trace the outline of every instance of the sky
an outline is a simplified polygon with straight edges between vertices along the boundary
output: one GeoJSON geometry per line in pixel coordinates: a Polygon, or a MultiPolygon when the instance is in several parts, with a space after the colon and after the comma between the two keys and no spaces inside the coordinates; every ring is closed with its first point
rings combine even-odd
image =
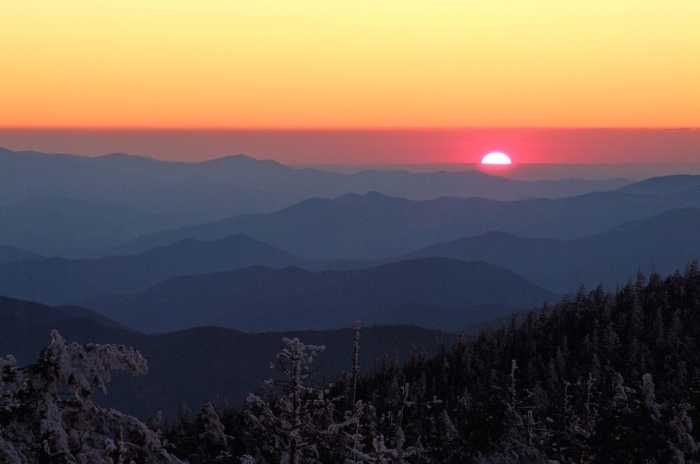
{"type": "MultiPolygon", "coordinates": [[[[225,0],[61,0],[0,0],[0,129],[76,129],[285,130],[350,130],[479,128],[700,128],[700,3],[696,0],[497,0],[481,1],[411,0],[297,1],[258,0],[251,2],[225,0]]],[[[0,146],[7,144],[0,134],[0,146]]]]}

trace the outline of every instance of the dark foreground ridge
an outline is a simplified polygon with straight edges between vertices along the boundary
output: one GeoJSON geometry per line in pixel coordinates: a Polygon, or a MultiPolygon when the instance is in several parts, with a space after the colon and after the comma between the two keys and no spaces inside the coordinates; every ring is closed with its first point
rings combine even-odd
{"type": "MultiPolygon", "coordinates": [[[[634,463],[698,462],[700,431],[692,426],[700,420],[700,285],[700,273],[697,262],[668,277],[639,275],[637,280],[610,294],[599,287],[588,294],[582,290],[554,306],[546,305],[498,329],[484,329],[475,337],[461,336],[454,344],[443,343],[434,355],[415,349],[404,365],[388,358],[371,368],[352,368],[369,356],[370,330],[356,328],[355,341],[359,340],[359,359],[350,354],[342,364],[346,373],[331,383],[328,378],[309,374],[319,358],[336,347],[319,345],[319,333],[310,332],[284,338],[274,364],[280,370],[273,380],[249,396],[247,408],[206,403],[196,418],[183,407],[176,422],[154,419],[149,425],[167,439],[162,449],[192,464],[214,462],[276,463],[289,461],[313,463],[382,462],[417,463],[496,463],[591,462],[634,463]]],[[[190,340],[184,340],[178,354],[197,348],[190,340]]],[[[13,440],[11,433],[0,427],[0,439],[13,440]]],[[[223,360],[214,355],[208,365],[215,366],[223,360]]],[[[17,422],[17,417],[0,416],[0,421],[17,422]]],[[[128,386],[114,381],[112,391],[128,386]]],[[[169,361],[181,369],[177,356],[169,361]]],[[[342,338],[352,339],[351,329],[342,338]]]]}

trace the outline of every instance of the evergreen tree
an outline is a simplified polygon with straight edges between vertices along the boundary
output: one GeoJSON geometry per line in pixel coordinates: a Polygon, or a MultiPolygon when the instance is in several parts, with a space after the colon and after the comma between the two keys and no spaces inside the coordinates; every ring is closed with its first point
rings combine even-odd
{"type": "Polygon", "coordinates": [[[285,347],[277,356],[277,362],[270,365],[285,376],[283,380],[266,380],[266,387],[277,387],[282,390],[278,396],[268,389],[256,395],[251,393],[247,400],[251,406],[247,413],[248,424],[255,435],[255,449],[251,450],[253,457],[262,462],[294,464],[321,462],[321,454],[324,442],[333,431],[333,404],[328,398],[329,391],[326,386],[316,386],[307,381],[310,371],[310,365],[316,356],[325,350],[324,346],[308,345],[303,343],[297,338],[292,339],[284,338],[285,347]]]}
{"type": "Polygon", "coordinates": [[[96,388],[106,394],[106,384],[110,378],[109,369],[120,369],[130,371],[135,375],[147,373],[146,360],[136,351],[126,346],[66,343],[55,329],[51,334],[51,345],[41,352],[38,362],[23,368],[17,367],[12,357],[0,359],[0,461],[13,464],[38,463],[86,463],[105,464],[130,462],[177,463],[182,462],[167,452],[160,436],[137,419],[114,410],[100,408],[91,401],[91,395],[96,388]]]}

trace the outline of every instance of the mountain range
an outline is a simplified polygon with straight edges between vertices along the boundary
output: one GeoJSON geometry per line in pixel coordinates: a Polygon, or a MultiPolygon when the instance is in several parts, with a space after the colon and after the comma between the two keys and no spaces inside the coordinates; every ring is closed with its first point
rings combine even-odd
{"type": "Polygon", "coordinates": [[[700,256],[700,245],[695,231],[700,230],[700,208],[682,208],[668,211],[647,219],[629,222],[592,236],[570,240],[528,238],[500,232],[492,232],[434,245],[411,253],[382,260],[307,260],[242,234],[211,241],[201,241],[189,238],[135,255],[76,260],[57,258],[25,260],[34,255],[14,249],[14,257],[23,257],[24,261],[0,264],[0,294],[54,305],[79,301],[101,294],[128,294],[143,291],[171,277],[227,271],[258,265],[274,268],[293,266],[311,271],[332,270],[356,270],[409,259],[443,257],[467,261],[479,260],[507,268],[538,285],[556,293],[574,293],[581,284],[590,289],[602,282],[609,290],[634,278],[636,271],[649,272],[653,269],[662,274],[673,273],[700,256]]]}
{"type": "Polygon", "coordinates": [[[700,206],[700,183],[696,182],[686,188],[670,192],[662,186],[643,193],[619,191],[592,193],[558,200],[540,199],[505,202],[475,198],[444,197],[432,200],[415,201],[387,196],[376,192],[363,195],[349,194],[333,199],[310,199],[273,213],[239,216],[223,220],[147,235],[113,249],[114,254],[133,254],[188,238],[211,240],[242,233],[306,259],[322,260],[339,259],[383,259],[405,254],[436,244],[493,231],[534,238],[575,239],[597,234],[626,222],[648,218],[672,209],[700,206]]]}
{"type": "Polygon", "coordinates": [[[323,330],[344,327],[359,319],[368,323],[405,324],[452,331],[507,314],[517,309],[531,309],[547,300],[554,301],[558,296],[531,283],[509,270],[483,262],[466,262],[444,258],[427,258],[386,264],[381,266],[353,271],[325,271],[313,272],[293,267],[278,269],[257,266],[231,271],[201,275],[173,277],[145,291],[128,295],[100,295],[78,302],[82,305],[143,332],[165,332],[199,326],[214,325],[249,332],[261,332],[287,330],[323,330]]]}
{"type": "Polygon", "coordinates": [[[444,242],[495,231],[533,238],[574,239],[596,234],[625,222],[644,219],[673,208],[700,207],[700,176],[671,176],[634,183],[628,180],[596,181],[573,180],[525,182],[489,175],[478,171],[419,173],[400,171],[363,171],[351,175],[312,169],[294,169],[272,161],[260,161],[241,155],[199,163],[172,163],[119,153],[93,158],[0,150],[0,243],[43,255],[75,258],[138,253],[186,238],[213,240],[243,233],[305,259],[385,259],[444,242]]]}
{"type": "Polygon", "coordinates": [[[448,196],[468,197],[477,196],[502,200],[515,200],[527,197],[544,197],[557,198],[589,192],[615,189],[633,182],[625,179],[598,181],[574,179],[528,182],[489,175],[478,171],[419,173],[400,171],[365,171],[353,174],[344,174],[313,169],[295,169],[270,160],[261,161],[241,155],[197,163],[175,163],[117,153],[94,158],[32,152],[14,152],[0,148],[0,218],[0,243],[14,246],[48,256],[79,257],[102,257],[113,247],[148,233],[242,215],[276,211],[310,198],[334,198],[347,193],[364,194],[373,191],[414,200],[422,200],[448,196]]]}
{"type": "Polygon", "coordinates": [[[188,211],[222,217],[277,210],[305,199],[316,197],[334,197],[347,193],[363,194],[373,191],[418,200],[449,196],[467,197],[476,196],[506,201],[530,197],[561,198],[590,192],[615,189],[635,182],[627,179],[597,180],[567,179],[552,181],[520,181],[492,175],[471,169],[459,172],[412,173],[400,170],[366,170],[352,174],[346,174],[310,168],[292,168],[271,160],[258,160],[242,155],[230,156],[209,161],[193,163],[160,161],[145,157],[116,153],[93,158],[71,155],[49,154],[34,152],[14,152],[0,147],[0,184],[1,204],[15,204],[31,198],[55,196],[95,200],[121,204],[129,204],[145,212],[188,211]]]}
{"type": "Polygon", "coordinates": [[[84,299],[102,293],[126,294],[142,291],[171,277],[181,275],[205,274],[257,265],[279,268],[293,265],[302,267],[307,261],[241,234],[209,242],[186,239],[173,244],[152,249],[138,255],[128,256],[111,256],[95,259],[50,258],[38,260],[16,262],[0,265],[0,294],[16,298],[30,300],[52,305],[63,304],[84,299]]]}
{"type": "Polygon", "coordinates": [[[8,246],[0,245],[0,265],[2,264],[21,261],[26,260],[30,260],[41,259],[43,256],[12,246],[8,246]]]}
{"type": "Polygon", "coordinates": [[[43,197],[30,199],[23,203],[0,207],[0,243],[17,247],[33,253],[47,256],[82,257],[99,255],[112,245],[146,234],[194,223],[192,215],[162,212],[144,213],[128,205],[110,203],[98,200],[82,199],[70,199],[62,197],[43,197]]]}
{"type": "Polygon", "coordinates": [[[161,410],[173,412],[182,399],[195,407],[213,399],[237,404],[266,377],[283,335],[329,346],[318,374],[333,378],[349,367],[353,321],[363,320],[362,344],[363,368],[383,362],[385,353],[406,359],[413,346],[435,347],[439,342],[455,338],[444,332],[471,331],[482,323],[501,324],[512,314],[557,301],[562,294],[603,284],[608,290],[652,269],[667,276],[700,257],[700,176],[668,176],[632,183],[628,180],[536,182],[513,181],[475,171],[417,174],[398,171],[365,171],[349,175],[291,167],[238,155],[202,163],[172,163],[121,154],[92,158],[0,150],[0,296],[0,355],[11,353],[23,363],[33,361],[55,327],[70,341],[135,345],[149,361],[151,374],[136,379],[116,373],[109,396],[97,400],[143,417],[161,410]]]}
{"type": "Polygon", "coordinates": [[[665,275],[671,274],[678,270],[683,271],[687,264],[700,258],[700,241],[697,236],[700,229],[700,208],[684,208],[671,210],[647,219],[629,222],[593,236],[570,240],[525,238],[499,232],[490,232],[474,237],[467,237],[423,249],[397,259],[411,259],[438,256],[469,261],[480,260],[503,266],[545,288],[558,293],[574,293],[580,284],[592,289],[602,282],[608,290],[635,278],[637,271],[646,274],[652,271],[665,275]]]}

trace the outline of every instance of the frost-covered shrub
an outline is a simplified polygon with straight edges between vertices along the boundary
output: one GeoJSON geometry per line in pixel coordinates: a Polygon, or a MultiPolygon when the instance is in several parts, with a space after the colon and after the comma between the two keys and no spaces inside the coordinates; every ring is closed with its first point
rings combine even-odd
{"type": "Polygon", "coordinates": [[[160,463],[177,463],[182,462],[166,451],[159,435],[136,418],[111,409],[102,409],[89,399],[95,388],[106,393],[106,384],[110,379],[109,369],[127,370],[135,375],[147,373],[146,360],[134,349],[127,346],[67,343],[54,329],[50,346],[42,351],[37,363],[21,368],[17,367],[13,357],[0,358],[0,463],[16,464],[44,462],[69,463],[124,463],[137,462],[160,463]]]}

